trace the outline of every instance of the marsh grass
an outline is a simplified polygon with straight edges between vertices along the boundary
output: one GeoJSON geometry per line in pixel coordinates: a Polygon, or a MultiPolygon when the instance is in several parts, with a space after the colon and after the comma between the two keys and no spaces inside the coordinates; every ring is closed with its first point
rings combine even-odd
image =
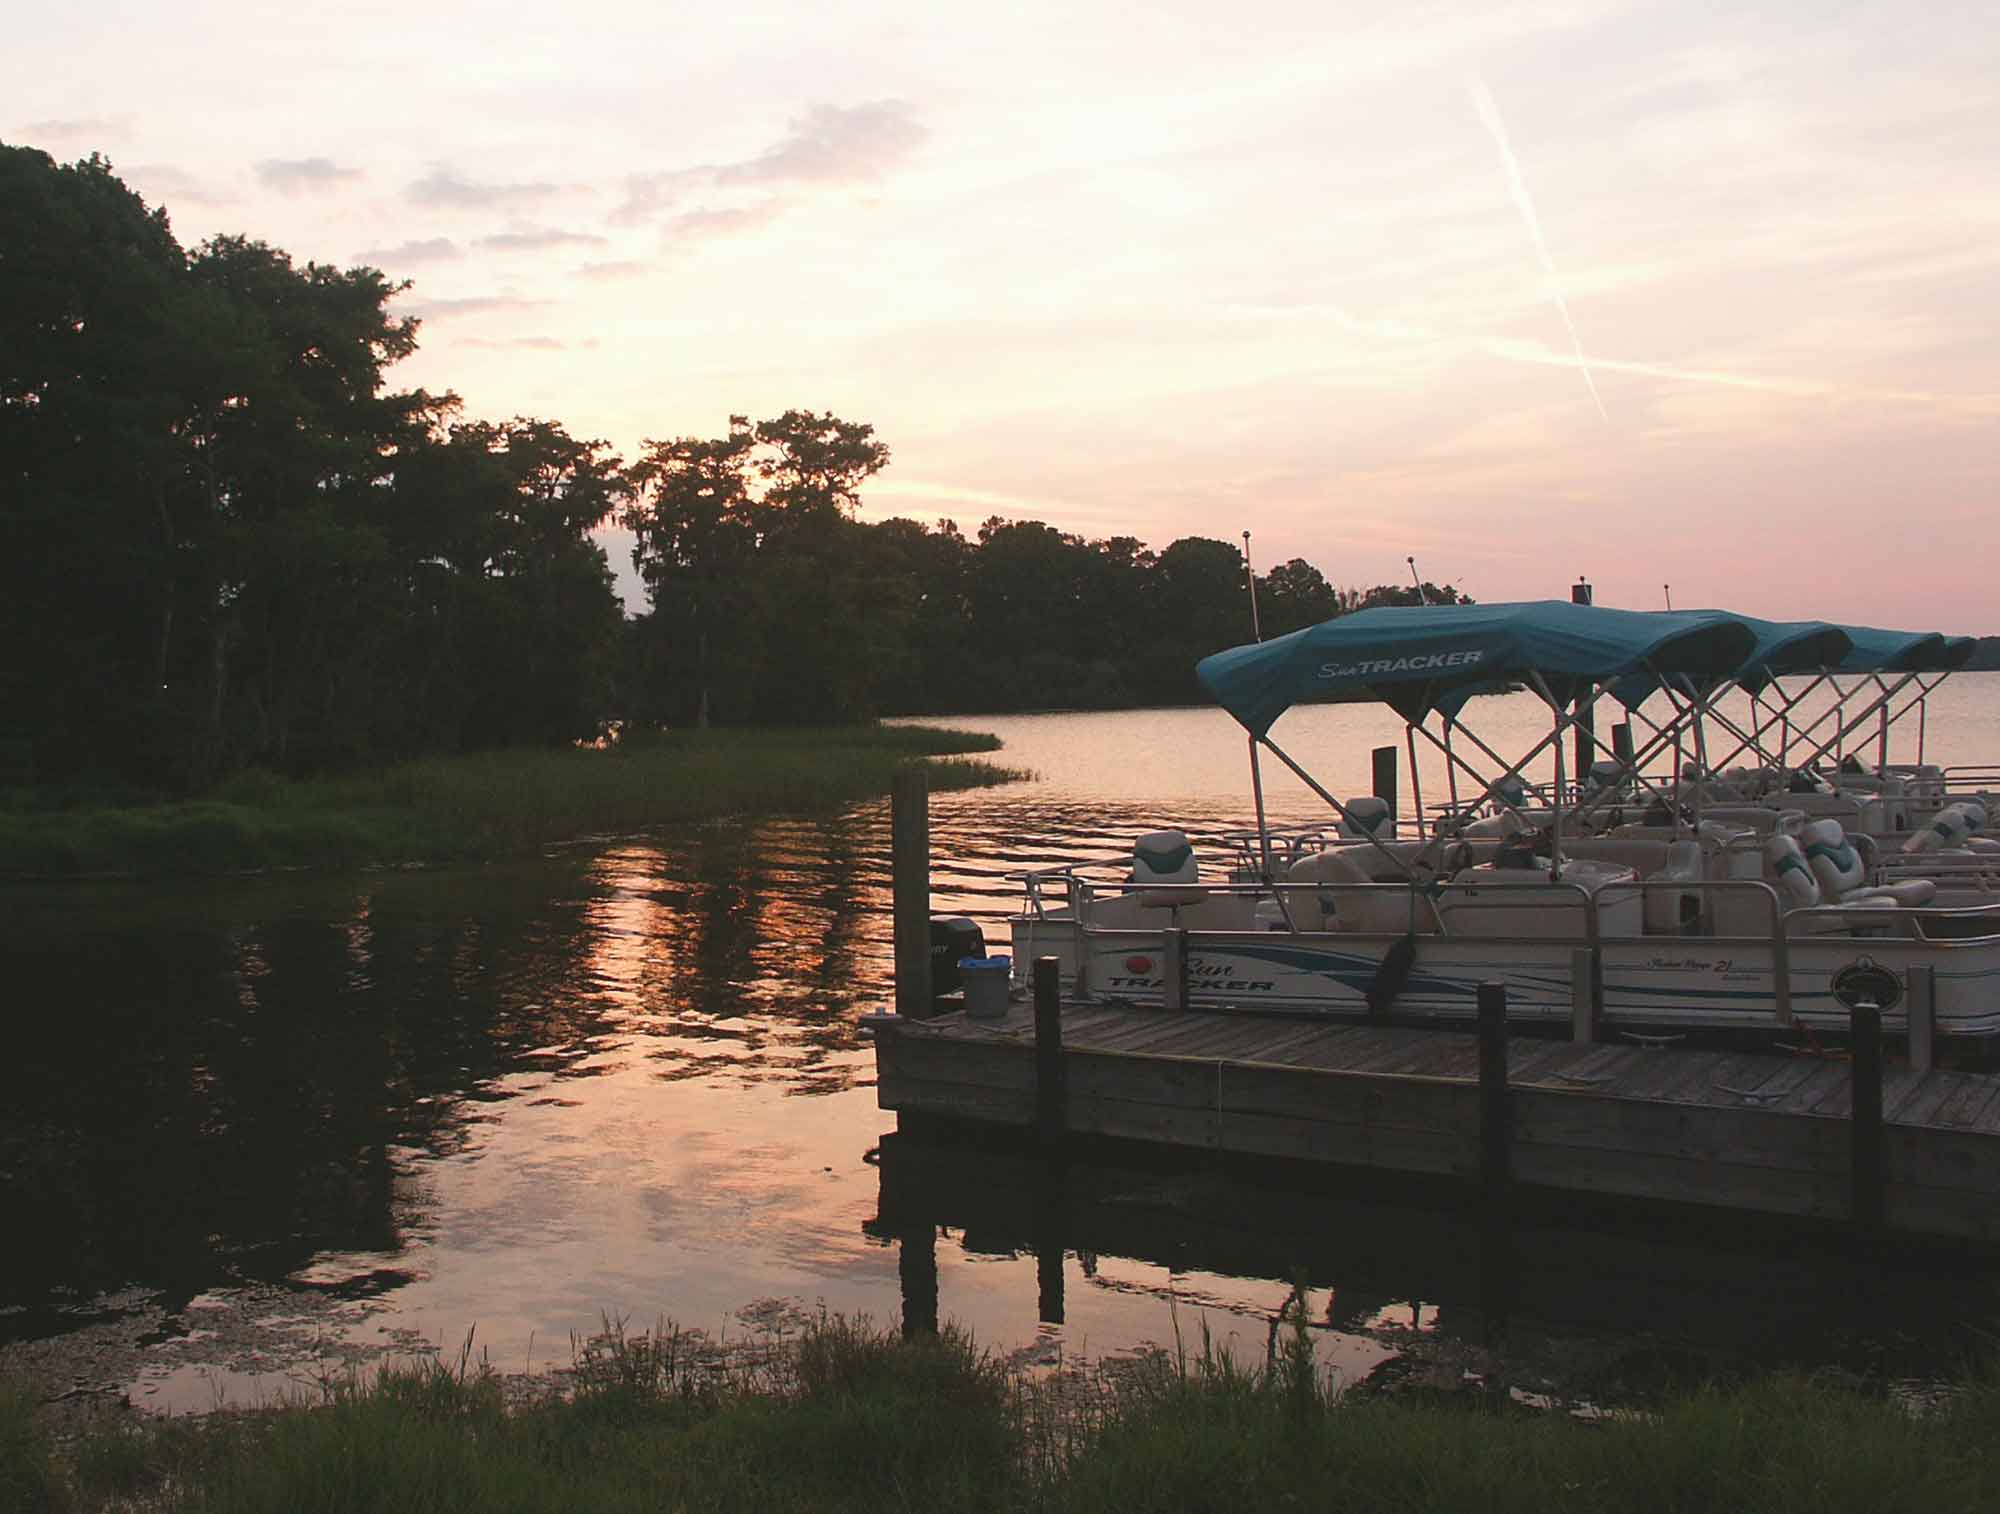
{"type": "Polygon", "coordinates": [[[928,758],[931,787],[940,791],[1006,781],[1023,775],[960,755],[998,749],[998,740],[985,734],[906,726],[863,726],[815,730],[737,730],[671,733],[615,750],[517,750],[421,760],[362,774],[295,782],[253,769],[195,801],[139,803],[131,795],[43,794],[17,790],[0,797],[0,876],[166,875],[215,873],[269,868],[480,859],[517,855],[587,837],[638,833],[652,827],[743,813],[810,813],[886,792],[898,763],[928,758]]]}
{"type": "Polygon", "coordinates": [[[41,1435],[18,1388],[0,1395],[0,1488],[10,1508],[68,1514],[99,1510],[520,1512],[651,1509],[995,1511],[1449,1511],[1668,1514],[1741,1509],[1806,1514],[1949,1514],[2000,1507],[2000,1387],[1970,1380],[1920,1414],[1892,1400],[1792,1375],[1690,1394],[1652,1411],[1587,1420],[1513,1405],[1503,1394],[1452,1405],[1341,1390],[1317,1364],[1303,1308],[1292,1304],[1269,1360],[1247,1367],[1201,1335],[1198,1346],[1079,1371],[1011,1371],[955,1330],[909,1342],[866,1322],[822,1313],[792,1335],[726,1346],[668,1325],[635,1334],[616,1321],[581,1343],[555,1386],[523,1395],[469,1354],[324,1381],[287,1408],[183,1420],[110,1423],[57,1448],[41,1435]]]}

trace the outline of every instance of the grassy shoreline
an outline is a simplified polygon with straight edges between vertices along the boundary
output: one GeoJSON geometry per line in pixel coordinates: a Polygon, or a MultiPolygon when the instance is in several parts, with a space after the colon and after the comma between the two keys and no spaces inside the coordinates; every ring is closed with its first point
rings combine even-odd
{"type": "Polygon", "coordinates": [[[1784,1375],[1732,1389],[1699,1389],[1650,1408],[1592,1418],[1524,1407],[1500,1391],[1445,1404],[1359,1390],[1338,1393],[1315,1359],[1309,1331],[1297,1320],[1267,1366],[1245,1369],[1216,1352],[1035,1375],[981,1353],[957,1331],[907,1342],[859,1321],[823,1316],[796,1334],[722,1354],[696,1333],[610,1334],[582,1346],[562,1382],[528,1394],[466,1363],[427,1362],[321,1386],[317,1396],[286,1407],[177,1420],[106,1419],[59,1443],[42,1427],[26,1388],[0,1384],[0,1506],[45,1514],[119,1509],[529,1514],[566,1509],[919,1510],[997,1514],[1295,1509],[1640,1514],[1734,1509],[1943,1514],[2000,1507],[2000,1385],[1974,1380],[1920,1411],[1885,1396],[1784,1375]]]}
{"type": "Polygon", "coordinates": [[[616,750],[518,750],[415,761],[371,772],[316,780],[285,780],[260,771],[241,775],[199,799],[174,803],[53,802],[29,790],[0,795],[0,878],[27,879],[214,874],[271,868],[478,860],[525,854],[588,836],[615,835],[734,814],[815,812],[885,793],[898,763],[927,758],[932,789],[949,790],[1009,781],[1025,775],[965,756],[999,749],[992,735],[930,727],[874,725],[817,729],[742,729],[670,733],[636,748],[616,750]]]}

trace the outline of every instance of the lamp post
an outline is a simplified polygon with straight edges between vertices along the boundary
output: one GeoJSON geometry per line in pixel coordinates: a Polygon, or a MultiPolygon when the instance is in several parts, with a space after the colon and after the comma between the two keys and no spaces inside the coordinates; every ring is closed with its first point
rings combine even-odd
{"type": "Polygon", "coordinates": [[[1261,629],[1258,608],[1255,576],[1250,555],[1250,545],[1251,533],[1247,529],[1242,532],[1244,546],[1243,551],[1250,598],[1254,640],[1261,642],[1261,629]]]}

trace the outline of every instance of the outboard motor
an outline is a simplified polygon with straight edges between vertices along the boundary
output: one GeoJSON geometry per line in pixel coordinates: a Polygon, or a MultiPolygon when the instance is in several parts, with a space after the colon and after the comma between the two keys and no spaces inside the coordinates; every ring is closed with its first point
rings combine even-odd
{"type": "Polygon", "coordinates": [[[971,917],[934,915],[929,919],[932,1002],[964,987],[958,964],[962,958],[983,959],[986,955],[983,930],[971,917]]]}

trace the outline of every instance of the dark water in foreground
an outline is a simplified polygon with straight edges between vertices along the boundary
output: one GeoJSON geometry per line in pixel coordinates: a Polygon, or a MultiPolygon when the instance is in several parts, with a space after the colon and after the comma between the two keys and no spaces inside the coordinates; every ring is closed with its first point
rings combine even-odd
{"type": "MultiPolygon", "coordinates": [[[[1307,1284],[1325,1358],[1353,1379],[1399,1356],[1433,1374],[1491,1370],[1496,1340],[1509,1373],[1559,1392],[1612,1397],[1660,1378],[1779,1361],[1914,1378],[1944,1373],[2000,1313],[2000,1266],[1940,1253],[1885,1270],[1835,1259],[1825,1237],[1720,1224],[1534,1216],[1503,1297],[1451,1195],[1190,1165],[1081,1163],[1057,1189],[1035,1165],[999,1149],[888,1141],[856,1017],[889,997],[887,815],[878,804],[826,819],[724,823],[508,867],[0,894],[0,978],[8,1008],[0,1134],[0,1345],[123,1329],[131,1349],[98,1369],[153,1407],[197,1408],[266,1391],[301,1360],[418,1338],[455,1345],[470,1328],[502,1368],[557,1361],[607,1313],[740,1333],[772,1299],[893,1318],[934,1308],[1000,1349],[1104,1355],[1208,1329],[1255,1355],[1293,1283],[1307,1284]],[[268,1330],[232,1333],[217,1322],[247,1307],[268,1330]]],[[[977,913],[1004,939],[1009,867],[1108,855],[1160,812],[1047,782],[933,800],[938,906],[977,913]]],[[[1240,820],[1237,802],[1188,793],[1174,811],[1202,829],[1240,820]]]]}

